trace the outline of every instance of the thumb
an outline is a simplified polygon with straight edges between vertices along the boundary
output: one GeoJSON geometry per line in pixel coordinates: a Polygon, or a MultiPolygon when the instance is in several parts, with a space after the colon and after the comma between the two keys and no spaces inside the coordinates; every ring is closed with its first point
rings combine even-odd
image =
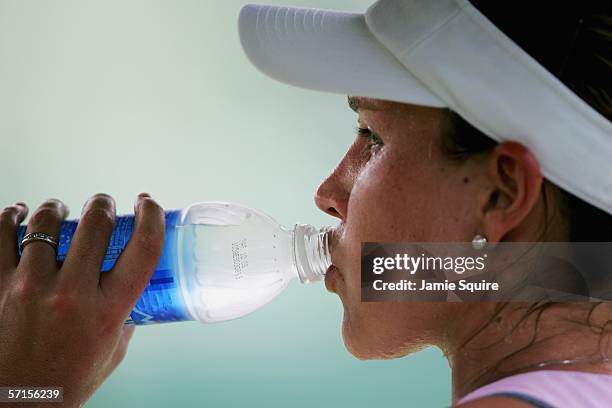
{"type": "Polygon", "coordinates": [[[128,345],[135,331],[136,325],[125,325],[122,329],[121,333],[120,338],[115,349],[112,354],[111,358],[108,362],[106,366],[103,370],[101,376],[101,382],[103,382],[117,367],[123,360],[127,352],[128,345]]]}

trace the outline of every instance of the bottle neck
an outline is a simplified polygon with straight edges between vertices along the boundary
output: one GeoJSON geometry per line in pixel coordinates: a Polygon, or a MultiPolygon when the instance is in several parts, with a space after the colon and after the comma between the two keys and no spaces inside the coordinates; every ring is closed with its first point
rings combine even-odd
{"type": "Polygon", "coordinates": [[[317,229],[310,225],[300,224],[296,224],[293,233],[293,248],[294,262],[297,272],[299,278],[302,283],[309,283],[322,280],[327,270],[331,266],[330,243],[330,236],[332,227],[327,226],[317,229]]]}

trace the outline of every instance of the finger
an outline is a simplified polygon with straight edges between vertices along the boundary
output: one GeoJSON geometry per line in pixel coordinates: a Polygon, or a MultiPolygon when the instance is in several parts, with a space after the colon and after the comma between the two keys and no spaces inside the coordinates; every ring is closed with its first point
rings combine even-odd
{"type": "Polygon", "coordinates": [[[60,279],[72,286],[83,288],[97,288],[100,276],[102,265],[113,230],[116,214],[115,202],[111,196],[100,193],[91,197],[85,204],[60,273],[60,279]]]}
{"type": "Polygon", "coordinates": [[[130,312],[149,281],[159,261],[163,247],[165,235],[165,219],[163,209],[148,195],[140,195],[136,203],[135,209],[136,213],[134,229],[130,239],[115,265],[111,270],[100,277],[100,288],[111,304],[116,304],[119,308],[116,312],[124,316],[130,312]]]}
{"type": "Polygon", "coordinates": [[[5,208],[0,215],[0,270],[14,269],[17,265],[19,261],[17,239],[17,233],[19,226],[26,217],[29,209],[25,203],[16,203],[15,205],[5,208]]]}
{"type": "MultiPolygon", "coordinates": [[[[26,230],[26,234],[33,232],[42,232],[51,235],[54,239],[58,240],[62,222],[67,216],[69,212],[68,207],[59,200],[55,199],[49,199],[40,206],[32,215],[30,219],[26,230]]],[[[23,269],[26,274],[43,274],[47,277],[49,273],[54,273],[58,268],[55,249],[50,244],[40,241],[36,241],[26,245],[22,251],[21,259],[18,264],[19,269],[23,269]]]]}
{"type": "Polygon", "coordinates": [[[116,348],[111,361],[115,363],[115,366],[121,362],[124,358],[130,341],[135,331],[136,326],[131,324],[129,325],[124,325],[122,329],[119,342],[116,348]]]}

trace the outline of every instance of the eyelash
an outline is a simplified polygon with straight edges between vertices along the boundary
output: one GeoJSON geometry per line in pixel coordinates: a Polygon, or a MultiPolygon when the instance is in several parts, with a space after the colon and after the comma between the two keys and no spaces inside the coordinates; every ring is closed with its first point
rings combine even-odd
{"type": "Polygon", "coordinates": [[[368,139],[368,149],[370,149],[375,146],[382,146],[384,143],[381,137],[377,134],[373,132],[368,128],[366,128],[356,127],[356,130],[359,136],[368,139]]]}

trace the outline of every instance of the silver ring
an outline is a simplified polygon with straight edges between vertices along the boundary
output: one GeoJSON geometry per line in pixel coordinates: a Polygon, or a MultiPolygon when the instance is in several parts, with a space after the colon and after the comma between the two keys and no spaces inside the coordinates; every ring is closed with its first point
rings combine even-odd
{"type": "Polygon", "coordinates": [[[52,246],[57,255],[58,249],[58,242],[51,235],[41,232],[33,232],[25,235],[20,244],[20,250],[22,253],[25,246],[33,242],[44,242],[52,246]]]}

